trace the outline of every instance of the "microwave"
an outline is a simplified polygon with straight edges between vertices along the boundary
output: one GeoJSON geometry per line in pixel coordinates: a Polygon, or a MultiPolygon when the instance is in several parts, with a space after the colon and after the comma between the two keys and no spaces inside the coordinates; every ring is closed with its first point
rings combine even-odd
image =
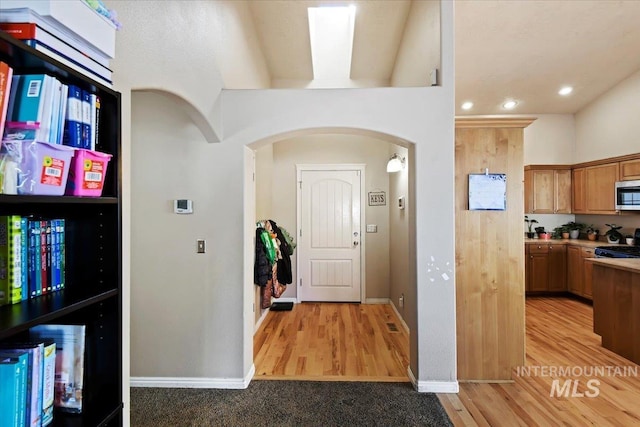
{"type": "Polygon", "coordinates": [[[616,210],[640,210],[640,180],[632,180],[630,181],[621,181],[615,183],[615,196],[616,210]]]}

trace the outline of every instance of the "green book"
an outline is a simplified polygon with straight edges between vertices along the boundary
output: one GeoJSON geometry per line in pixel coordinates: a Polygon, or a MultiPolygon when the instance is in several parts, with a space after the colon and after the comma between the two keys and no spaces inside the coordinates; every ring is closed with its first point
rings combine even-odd
{"type": "Polygon", "coordinates": [[[17,215],[11,215],[9,216],[0,216],[0,305],[19,303],[22,299],[22,291],[21,232],[21,217],[17,215]]]}

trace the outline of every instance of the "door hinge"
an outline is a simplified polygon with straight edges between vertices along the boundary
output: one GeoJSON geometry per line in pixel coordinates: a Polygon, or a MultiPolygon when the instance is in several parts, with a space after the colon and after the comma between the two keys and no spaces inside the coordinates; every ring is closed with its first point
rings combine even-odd
{"type": "Polygon", "coordinates": [[[302,287],[302,278],[300,278],[299,281],[299,286],[302,287]]]}
{"type": "Polygon", "coordinates": [[[302,229],[300,229],[299,232],[299,236],[302,237],[302,229]]]}
{"type": "Polygon", "coordinates": [[[302,189],[302,181],[299,181],[299,189],[302,189]]]}

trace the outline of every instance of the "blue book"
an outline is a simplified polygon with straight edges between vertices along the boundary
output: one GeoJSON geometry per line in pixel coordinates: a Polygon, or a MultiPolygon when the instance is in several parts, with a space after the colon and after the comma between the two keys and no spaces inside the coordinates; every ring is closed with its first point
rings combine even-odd
{"type": "Polygon", "coordinates": [[[83,125],[82,130],[82,148],[86,149],[90,149],[91,145],[91,95],[88,91],[82,90],[82,121],[83,125]]]}
{"type": "Polygon", "coordinates": [[[43,358],[43,351],[44,347],[42,343],[3,343],[2,346],[6,346],[6,348],[0,348],[0,357],[15,355],[26,354],[28,358],[27,371],[27,387],[25,425],[32,427],[41,427],[42,399],[42,380],[43,358]]]}
{"type": "Polygon", "coordinates": [[[20,75],[19,82],[16,88],[15,100],[14,101],[12,121],[25,122],[29,121],[38,122],[41,105],[45,87],[45,74],[27,74],[25,75],[20,75]]]}
{"type": "Polygon", "coordinates": [[[59,272],[60,276],[59,283],[59,290],[64,289],[65,285],[65,219],[57,219],[57,228],[59,248],[59,255],[58,259],[59,265],[59,272]]]}
{"type": "Polygon", "coordinates": [[[0,426],[22,427],[25,425],[27,409],[26,399],[27,397],[27,383],[28,355],[25,351],[20,353],[10,354],[0,353],[0,397],[0,415],[6,411],[7,415],[7,420],[0,419],[0,426]],[[7,407],[3,407],[6,403],[7,407]]]}
{"type": "Polygon", "coordinates": [[[28,219],[25,217],[21,217],[21,262],[22,268],[21,270],[22,276],[21,280],[22,284],[22,301],[29,299],[30,295],[29,286],[29,273],[28,266],[29,262],[28,251],[29,242],[28,231],[28,219]]]}
{"type": "Polygon", "coordinates": [[[29,263],[28,267],[29,273],[29,293],[31,298],[42,295],[41,264],[41,247],[40,243],[41,239],[40,237],[41,231],[39,220],[28,220],[29,242],[29,263]]]}
{"type": "Polygon", "coordinates": [[[68,92],[65,129],[63,143],[65,145],[78,148],[82,148],[83,119],[82,106],[82,91],[78,86],[72,85],[68,85],[68,92]]]}

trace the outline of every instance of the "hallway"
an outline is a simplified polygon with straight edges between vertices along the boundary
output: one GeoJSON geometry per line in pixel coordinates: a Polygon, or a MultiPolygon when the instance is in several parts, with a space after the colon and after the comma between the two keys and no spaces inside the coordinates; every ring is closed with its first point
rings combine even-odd
{"type": "Polygon", "coordinates": [[[273,379],[331,381],[351,381],[408,382],[409,348],[409,335],[391,306],[387,304],[317,303],[294,304],[293,311],[270,311],[254,336],[254,361],[256,372],[253,379],[273,379]]]}

